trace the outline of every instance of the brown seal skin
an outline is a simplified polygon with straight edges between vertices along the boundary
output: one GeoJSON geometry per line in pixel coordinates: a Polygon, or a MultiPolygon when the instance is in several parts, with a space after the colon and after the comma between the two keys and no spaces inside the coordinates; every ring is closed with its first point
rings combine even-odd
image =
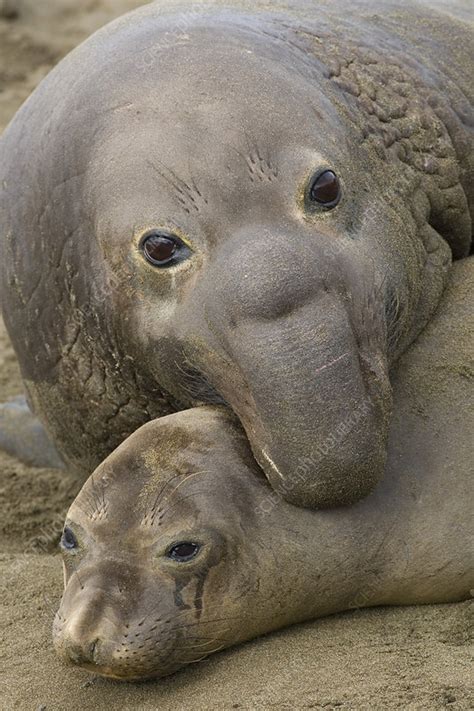
{"type": "Polygon", "coordinates": [[[87,474],[143,422],[204,403],[228,405],[243,425],[255,456],[273,487],[298,506],[319,507],[353,502],[371,491],[383,473],[392,407],[390,377],[395,363],[435,314],[453,260],[468,255],[471,239],[473,143],[472,136],[473,75],[468,70],[474,38],[469,23],[414,3],[341,0],[284,2],[245,1],[188,3],[165,0],[126,16],[93,36],[61,63],[31,96],[4,134],[0,151],[1,300],[6,323],[19,359],[29,400],[65,460],[87,474]],[[289,482],[296,465],[306,465],[310,484],[289,482]]]}
{"type": "MultiPolygon", "coordinates": [[[[100,674],[128,681],[166,675],[217,650],[297,622],[356,607],[457,601],[467,598],[474,587],[473,481],[474,369],[474,316],[470,300],[474,286],[474,259],[458,264],[437,316],[402,360],[394,377],[394,416],[390,436],[387,475],[370,496],[353,506],[321,511],[297,508],[277,496],[255,463],[243,430],[226,408],[205,406],[178,413],[144,425],[124,443],[90,477],[70,509],[63,535],[65,591],[54,625],[54,643],[62,658],[100,674]]],[[[304,479],[304,471],[293,471],[293,480],[304,479]]]]}

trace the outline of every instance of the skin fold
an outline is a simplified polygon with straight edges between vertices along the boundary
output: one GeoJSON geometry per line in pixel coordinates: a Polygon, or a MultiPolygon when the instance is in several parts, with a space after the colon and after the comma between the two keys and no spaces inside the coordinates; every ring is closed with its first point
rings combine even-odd
{"type": "Polygon", "coordinates": [[[474,259],[456,265],[437,315],[400,362],[394,374],[394,408],[385,478],[368,498],[352,506],[317,512],[296,507],[275,494],[255,462],[245,435],[236,418],[224,407],[204,406],[146,423],[113,453],[88,480],[69,510],[62,540],[66,589],[54,623],[54,643],[62,659],[102,675],[124,680],[136,680],[167,675],[214,652],[287,625],[352,608],[371,606],[451,602],[468,598],[474,587],[474,535],[472,518],[474,397],[473,314],[469,298],[474,286],[474,259]],[[170,549],[183,542],[200,544],[199,553],[189,561],[177,562],[169,557],[170,549]]]}
{"type": "Polygon", "coordinates": [[[19,360],[31,409],[44,425],[62,458],[85,476],[144,422],[198,405],[223,405],[236,414],[246,433],[254,456],[275,490],[295,505],[316,508],[353,503],[372,491],[384,472],[392,410],[392,375],[400,357],[436,313],[453,261],[469,254],[472,232],[472,75],[465,70],[473,48],[473,31],[466,21],[412,2],[317,2],[165,2],[154,3],[107,26],[73,52],[40,85],[7,128],[0,145],[0,295],[5,322],[19,360]],[[179,258],[164,269],[144,259],[144,238],[155,231],[179,240],[179,258]],[[333,171],[339,183],[338,204],[329,207],[312,198],[315,181],[326,171],[333,171]],[[305,480],[292,481],[292,471],[305,465],[305,480]]]}

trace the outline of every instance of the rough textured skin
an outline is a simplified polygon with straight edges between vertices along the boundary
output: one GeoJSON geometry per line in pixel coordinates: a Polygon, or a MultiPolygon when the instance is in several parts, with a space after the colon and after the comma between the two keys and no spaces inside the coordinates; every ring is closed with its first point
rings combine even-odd
{"type": "Polygon", "coordinates": [[[327,511],[302,510],[285,502],[272,491],[254,462],[244,434],[224,408],[200,407],[146,424],[117,449],[88,480],[69,511],[66,523],[76,535],[78,547],[64,554],[65,592],[54,625],[55,648],[67,660],[97,673],[126,680],[166,675],[217,650],[290,624],[354,607],[458,601],[469,597],[474,586],[474,530],[472,518],[474,397],[474,317],[469,298],[474,287],[474,259],[457,265],[438,314],[401,361],[394,376],[394,411],[385,479],[367,499],[353,506],[327,511]],[[202,551],[190,562],[178,563],[166,557],[167,550],[181,540],[200,542],[202,551]]]}
{"type": "Polygon", "coordinates": [[[317,507],[353,502],[369,492],[383,473],[391,408],[390,372],[395,362],[435,314],[453,260],[470,252],[473,195],[472,74],[465,70],[474,45],[469,23],[409,2],[203,2],[196,5],[166,0],[132,13],[99,32],[62,62],[31,96],[3,136],[0,152],[1,299],[5,320],[17,353],[32,407],[48,429],[63,458],[86,473],[145,421],[201,403],[227,403],[242,421],[257,460],[275,489],[295,504],[317,507]],[[137,244],[149,228],[168,229],[188,243],[193,257],[169,270],[156,270],[144,261],[137,244]],[[324,167],[334,169],[342,182],[342,201],[333,211],[317,209],[307,201],[311,176],[324,167]],[[310,472],[304,484],[289,482],[290,472],[303,461],[310,472]]]}

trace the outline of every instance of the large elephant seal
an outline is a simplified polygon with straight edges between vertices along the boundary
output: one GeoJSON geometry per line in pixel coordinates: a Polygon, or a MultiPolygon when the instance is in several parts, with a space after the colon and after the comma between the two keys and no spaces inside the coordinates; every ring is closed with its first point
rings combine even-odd
{"type": "Polygon", "coordinates": [[[313,508],[351,502],[371,491],[383,472],[391,410],[390,373],[396,361],[434,315],[453,260],[469,254],[473,190],[472,73],[467,71],[474,44],[470,24],[415,3],[398,2],[219,0],[192,3],[162,0],[114,22],[73,52],[41,84],[7,129],[0,146],[1,224],[1,298],[5,320],[17,353],[32,408],[48,429],[63,458],[87,473],[145,421],[200,404],[228,405],[242,422],[255,456],[273,487],[291,502],[313,508]],[[305,481],[291,482],[291,473],[299,463],[307,467],[305,481]]]}
{"type": "Polygon", "coordinates": [[[395,376],[395,402],[386,478],[368,498],[353,506],[324,511],[303,510],[283,501],[273,492],[254,461],[244,433],[227,409],[205,406],[166,417],[143,426],[113,453],[87,481],[68,513],[63,536],[65,591],[54,625],[55,648],[67,660],[104,675],[122,679],[137,679],[164,675],[220,649],[286,625],[354,607],[455,601],[467,598],[474,588],[473,463],[474,316],[469,299],[474,287],[474,263],[460,265],[438,316],[403,359],[395,376]]]}

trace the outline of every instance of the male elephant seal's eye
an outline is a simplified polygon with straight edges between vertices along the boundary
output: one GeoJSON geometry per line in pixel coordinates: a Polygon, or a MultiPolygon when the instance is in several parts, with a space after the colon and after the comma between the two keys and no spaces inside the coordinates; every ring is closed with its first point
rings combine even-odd
{"type": "Polygon", "coordinates": [[[193,542],[181,542],[174,545],[166,552],[167,557],[177,562],[186,562],[194,558],[199,552],[202,547],[198,544],[193,542]]]}
{"type": "Polygon", "coordinates": [[[65,527],[61,538],[60,545],[63,549],[68,550],[72,550],[78,547],[78,543],[76,538],[74,534],[70,528],[65,527]]]}
{"type": "Polygon", "coordinates": [[[141,243],[141,249],[147,261],[154,266],[159,267],[170,267],[189,255],[190,250],[179,237],[167,233],[154,231],[149,233],[142,238],[141,243]]]}
{"type": "Polygon", "coordinates": [[[314,202],[319,204],[327,208],[332,208],[336,206],[340,200],[341,192],[340,183],[338,178],[332,170],[325,170],[325,171],[316,176],[312,184],[310,191],[310,199],[314,202]]]}

